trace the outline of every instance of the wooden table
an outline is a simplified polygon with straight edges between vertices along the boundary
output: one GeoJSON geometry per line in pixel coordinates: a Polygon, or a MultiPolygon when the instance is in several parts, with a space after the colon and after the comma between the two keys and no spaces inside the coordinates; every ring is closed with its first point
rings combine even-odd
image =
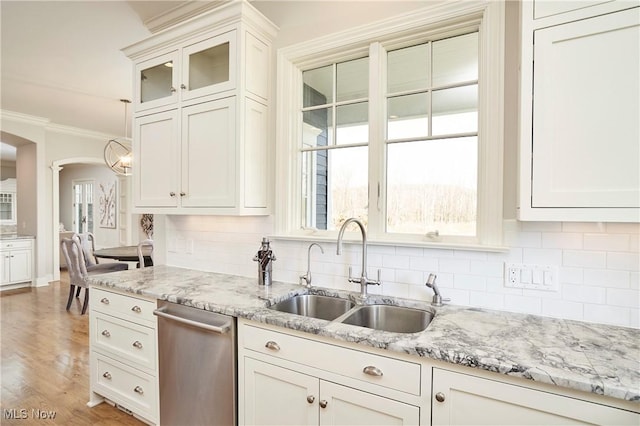
{"type": "MultiPolygon", "coordinates": [[[[139,260],[137,251],[138,247],[137,246],[123,246],[107,248],[95,250],[94,255],[97,258],[104,258],[127,262],[138,262],[139,260]]],[[[153,266],[153,261],[151,257],[152,249],[150,246],[143,246],[142,251],[145,262],[145,266],[153,266]]]]}

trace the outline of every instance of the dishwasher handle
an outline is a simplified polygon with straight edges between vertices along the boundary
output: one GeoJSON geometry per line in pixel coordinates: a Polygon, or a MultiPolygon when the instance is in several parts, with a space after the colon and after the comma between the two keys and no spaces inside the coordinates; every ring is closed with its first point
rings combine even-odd
{"type": "Polygon", "coordinates": [[[157,316],[192,326],[198,328],[204,329],[210,331],[220,334],[224,334],[228,332],[231,328],[232,323],[227,323],[220,326],[216,326],[203,323],[167,313],[165,307],[161,307],[153,311],[153,314],[157,316]]]}

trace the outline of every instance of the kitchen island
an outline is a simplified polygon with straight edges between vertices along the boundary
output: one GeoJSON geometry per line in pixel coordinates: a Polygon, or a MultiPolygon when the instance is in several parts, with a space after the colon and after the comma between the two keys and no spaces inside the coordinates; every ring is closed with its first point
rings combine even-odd
{"type": "MultiPolygon", "coordinates": [[[[236,317],[255,324],[295,331],[297,335],[369,349],[382,353],[396,354],[404,359],[432,360],[442,365],[461,366],[498,374],[556,387],[605,397],[610,401],[619,401],[625,410],[640,411],[640,343],[635,329],[451,305],[436,308],[435,318],[425,331],[409,334],[386,332],[275,311],[267,307],[296,295],[309,293],[346,298],[353,297],[354,293],[321,288],[307,289],[299,285],[277,282],[269,287],[259,288],[256,279],[165,266],[146,268],[90,277],[92,286],[153,299],[164,300],[236,317]]],[[[371,294],[368,302],[418,308],[430,307],[429,303],[371,294]]]]}

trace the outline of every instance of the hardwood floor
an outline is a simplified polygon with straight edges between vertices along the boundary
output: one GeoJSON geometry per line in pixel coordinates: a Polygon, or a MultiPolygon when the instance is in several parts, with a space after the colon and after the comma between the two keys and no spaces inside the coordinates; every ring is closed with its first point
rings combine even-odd
{"type": "Polygon", "coordinates": [[[69,288],[67,282],[54,282],[45,287],[11,290],[0,293],[0,354],[1,364],[0,424],[5,425],[125,425],[144,425],[140,421],[105,403],[92,408],[86,406],[89,396],[89,355],[88,314],[80,315],[84,293],[72,303],[69,313],[65,309],[69,288]],[[48,411],[56,414],[52,419],[46,419],[48,411]]]}

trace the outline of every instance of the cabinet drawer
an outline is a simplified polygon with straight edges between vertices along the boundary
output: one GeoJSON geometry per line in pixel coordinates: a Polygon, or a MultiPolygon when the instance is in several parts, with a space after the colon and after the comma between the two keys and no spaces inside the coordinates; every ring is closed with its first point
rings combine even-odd
{"type": "Polygon", "coordinates": [[[91,309],[103,313],[132,321],[155,328],[156,319],[152,312],[156,309],[156,302],[154,302],[103,290],[99,288],[91,287],[92,296],[90,299],[91,309]]]}
{"type": "Polygon", "coordinates": [[[251,326],[243,325],[242,332],[243,339],[240,343],[247,349],[266,354],[370,383],[420,396],[421,364],[414,363],[344,348],[326,343],[318,342],[299,337],[251,326]],[[382,375],[371,375],[376,373],[382,373],[382,375]],[[367,374],[365,370],[371,373],[367,374]]]}
{"type": "Polygon", "coordinates": [[[98,313],[94,313],[95,317],[92,323],[94,328],[91,333],[93,347],[105,350],[111,353],[116,357],[136,363],[140,366],[155,371],[156,365],[156,341],[154,329],[136,324],[98,313]]]}
{"type": "Polygon", "coordinates": [[[95,391],[130,410],[152,421],[156,419],[158,395],[157,390],[157,378],[141,372],[110,358],[92,351],[95,362],[91,363],[96,367],[92,373],[95,377],[95,391]]]}
{"type": "Polygon", "coordinates": [[[31,249],[32,245],[32,241],[27,239],[28,240],[14,240],[4,241],[0,242],[0,249],[21,249],[25,248],[27,249],[31,249]]]}

